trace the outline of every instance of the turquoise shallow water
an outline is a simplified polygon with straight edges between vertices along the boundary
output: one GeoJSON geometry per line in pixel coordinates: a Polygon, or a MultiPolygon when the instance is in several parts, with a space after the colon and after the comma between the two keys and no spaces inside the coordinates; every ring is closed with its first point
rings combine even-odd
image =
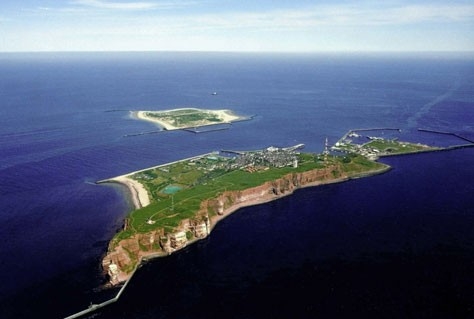
{"type": "Polygon", "coordinates": [[[163,190],[162,191],[163,193],[168,194],[173,194],[181,190],[183,188],[175,185],[170,185],[168,186],[163,190]]]}

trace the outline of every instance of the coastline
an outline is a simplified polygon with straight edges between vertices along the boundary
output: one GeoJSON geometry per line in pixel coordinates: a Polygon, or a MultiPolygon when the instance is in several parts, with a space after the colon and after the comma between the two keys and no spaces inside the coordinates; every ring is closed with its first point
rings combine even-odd
{"type": "MultiPolygon", "coordinates": [[[[284,197],[289,196],[299,189],[315,187],[331,184],[340,183],[355,179],[373,176],[384,173],[391,170],[391,166],[384,164],[382,168],[372,170],[354,174],[350,176],[345,176],[327,180],[311,182],[297,187],[288,192],[277,194],[268,194],[260,196],[259,197],[235,204],[225,209],[220,216],[218,213],[210,218],[210,226],[209,235],[219,222],[240,209],[246,207],[254,206],[274,201],[284,197]]],[[[161,257],[166,257],[172,253],[160,252],[154,251],[156,252],[141,252],[139,259],[134,268],[130,273],[120,272],[118,283],[125,283],[129,281],[135,272],[140,266],[142,262],[161,257]]],[[[116,182],[125,185],[134,197],[137,193],[137,189],[142,189],[142,196],[146,196],[149,204],[149,199],[148,194],[142,184],[138,182],[126,177],[131,174],[127,174],[104,181],[100,182],[116,182]]],[[[187,241],[186,245],[176,250],[177,251],[198,241],[207,237],[200,238],[195,237],[187,241]]]]}
{"type": "MultiPolygon", "coordinates": [[[[154,258],[166,256],[208,236],[219,222],[231,214],[237,211],[241,208],[258,205],[280,199],[280,198],[291,195],[298,189],[314,187],[329,184],[344,182],[353,179],[357,179],[367,177],[384,173],[391,170],[391,166],[378,162],[381,166],[367,170],[356,172],[345,173],[337,177],[326,176],[326,178],[312,181],[307,179],[303,183],[298,182],[288,189],[281,191],[270,191],[266,189],[262,191],[261,187],[265,186],[265,183],[258,186],[248,188],[239,192],[255,192],[257,196],[250,196],[236,201],[212,215],[207,217],[209,221],[207,227],[207,235],[194,237],[185,240],[185,244],[171,250],[160,251],[156,250],[152,251],[143,251],[138,249],[133,267],[126,271],[118,270],[118,281],[110,281],[113,285],[120,283],[126,282],[132,277],[134,272],[141,264],[143,260],[149,260],[154,258]]],[[[143,170],[112,178],[108,180],[100,181],[97,183],[108,182],[113,182],[120,183],[126,186],[132,196],[134,204],[137,209],[147,206],[150,202],[150,198],[146,189],[141,183],[128,177],[138,172],[149,170],[149,168],[143,170]]],[[[102,264],[107,268],[108,263],[114,263],[113,259],[107,255],[102,264]],[[105,259],[107,261],[104,265],[105,259]]],[[[408,153],[406,154],[446,150],[448,149],[428,149],[408,153]]],[[[155,231],[148,233],[151,239],[146,240],[155,241],[155,231]]],[[[120,243],[116,242],[120,251],[115,253],[125,252],[120,243]]],[[[211,198],[203,200],[202,204],[210,200],[215,200],[222,201],[218,198],[211,198]]],[[[194,158],[199,158],[207,154],[191,157],[194,158]]],[[[169,165],[170,163],[155,166],[157,167],[169,165]]],[[[175,161],[178,162],[185,161],[192,158],[175,161]]],[[[393,156],[405,154],[389,154],[393,156]]],[[[140,236],[133,240],[140,240],[140,236]]],[[[381,155],[378,157],[383,157],[388,155],[381,155]]],[[[278,179],[273,181],[278,183],[278,179]]],[[[127,254],[130,251],[126,250],[127,254]]]]}
{"type": "Polygon", "coordinates": [[[224,210],[222,215],[216,215],[211,218],[211,232],[218,223],[218,222],[242,208],[254,206],[274,201],[294,194],[294,192],[300,189],[309,188],[332,184],[340,183],[348,181],[354,179],[363,178],[385,173],[391,170],[391,166],[384,164],[383,168],[356,174],[352,176],[348,176],[322,181],[317,181],[306,184],[301,186],[294,189],[290,192],[277,195],[273,195],[269,194],[265,196],[240,203],[234,205],[224,210]]]}
{"type": "MultiPolygon", "coordinates": [[[[246,117],[239,116],[234,114],[231,110],[225,109],[219,110],[215,110],[192,108],[176,108],[174,109],[162,111],[163,113],[189,109],[190,110],[194,110],[206,112],[211,112],[218,116],[223,121],[219,123],[205,123],[201,125],[198,125],[198,127],[205,126],[220,124],[229,124],[233,122],[240,121],[246,119],[246,117]]],[[[146,112],[154,112],[152,111],[132,111],[132,117],[137,119],[146,121],[151,122],[160,126],[165,130],[178,130],[190,128],[195,126],[175,126],[165,121],[160,120],[154,117],[147,116],[146,112]]]]}
{"type": "Polygon", "coordinates": [[[159,120],[155,118],[151,118],[145,115],[147,111],[132,111],[132,116],[137,119],[146,121],[151,122],[160,126],[165,130],[175,130],[180,129],[166,122],[162,121],[159,120]]]}
{"type": "Polygon", "coordinates": [[[150,198],[147,191],[144,186],[140,183],[128,177],[132,174],[126,174],[109,179],[96,182],[97,184],[106,183],[116,183],[125,186],[128,190],[131,196],[132,201],[136,210],[147,206],[150,204],[150,198]]]}
{"type": "MultiPolygon", "coordinates": [[[[391,170],[391,166],[382,163],[383,167],[350,175],[326,180],[310,182],[296,187],[287,192],[276,194],[269,193],[250,200],[246,200],[233,205],[224,210],[221,215],[217,214],[210,218],[210,228],[207,236],[200,238],[195,237],[190,240],[182,247],[174,251],[178,251],[200,240],[208,237],[219,222],[240,209],[246,207],[258,205],[273,201],[293,194],[296,190],[343,182],[355,179],[381,174],[391,170]]],[[[120,270],[116,275],[117,283],[110,283],[111,286],[123,285],[115,297],[99,304],[92,304],[86,309],[65,318],[68,319],[75,319],[109,305],[118,301],[130,281],[144,262],[157,258],[169,256],[172,252],[154,251],[156,252],[143,252],[139,254],[138,259],[132,270],[127,273],[120,270]]],[[[134,202],[137,208],[144,207],[139,205],[148,205],[150,201],[148,194],[142,184],[128,177],[136,172],[116,177],[111,179],[99,181],[96,183],[107,183],[105,182],[119,183],[126,186],[131,194],[134,202]]],[[[125,250],[121,246],[120,250],[125,250]]]]}

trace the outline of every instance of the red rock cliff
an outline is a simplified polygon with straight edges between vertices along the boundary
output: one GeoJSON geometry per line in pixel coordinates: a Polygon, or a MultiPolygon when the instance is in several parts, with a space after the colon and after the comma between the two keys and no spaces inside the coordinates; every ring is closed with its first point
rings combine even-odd
{"type": "MultiPolygon", "coordinates": [[[[317,169],[305,172],[288,174],[276,180],[267,182],[259,186],[239,191],[226,191],[217,197],[202,201],[199,211],[196,212],[196,216],[203,216],[216,215],[223,217],[244,206],[254,205],[260,203],[273,200],[290,194],[296,189],[309,186],[346,179],[347,177],[341,170],[339,166],[333,166],[323,169],[317,169]]],[[[103,268],[108,271],[113,284],[126,280],[142,258],[151,255],[156,256],[168,254],[180,248],[174,249],[169,248],[169,243],[166,248],[160,240],[165,236],[163,229],[159,229],[145,234],[136,234],[129,238],[120,241],[119,243],[110,245],[109,251],[102,261],[103,268]],[[117,269],[117,273],[111,273],[110,269],[117,269]],[[112,264],[117,266],[111,267],[112,264]]],[[[181,226],[177,231],[189,230],[190,223],[183,222],[181,226]]],[[[213,218],[213,225],[221,218],[213,218]]]]}

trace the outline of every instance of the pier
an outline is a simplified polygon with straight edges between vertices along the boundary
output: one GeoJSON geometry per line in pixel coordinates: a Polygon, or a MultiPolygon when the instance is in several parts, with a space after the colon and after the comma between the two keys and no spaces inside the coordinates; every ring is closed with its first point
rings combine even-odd
{"type": "MultiPolygon", "coordinates": [[[[136,266],[128,279],[124,283],[115,297],[98,304],[92,304],[87,308],[83,310],[64,318],[65,319],[74,319],[83,317],[118,301],[130,282],[142,263],[154,258],[162,256],[162,254],[158,254],[141,257],[136,266]]],[[[422,150],[414,153],[423,152],[444,151],[470,147],[474,147],[474,141],[455,133],[423,129],[418,129],[418,131],[454,136],[470,143],[466,144],[455,145],[443,148],[435,149],[422,150]]],[[[212,152],[184,159],[169,163],[163,164],[129,173],[122,176],[128,176],[145,171],[180,162],[199,159],[211,155],[215,156],[218,152],[212,152]]],[[[365,129],[356,129],[348,131],[339,141],[343,141],[352,133],[364,131],[382,131],[386,130],[397,131],[401,132],[401,129],[395,128],[367,128],[365,129]]],[[[292,147],[280,148],[283,150],[288,151],[292,151],[303,148],[305,144],[298,144],[292,147]]],[[[248,151],[222,150],[220,151],[224,153],[231,153],[241,155],[248,153],[248,151]]],[[[101,180],[96,182],[97,184],[110,182],[114,182],[114,178],[101,180]]],[[[401,154],[392,154],[396,156],[401,154]]],[[[386,157],[391,155],[382,155],[386,157]]],[[[383,168],[383,170],[387,170],[387,168],[383,168]]]]}
{"type": "Polygon", "coordinates": [[[458,145],[450,146],[443,149],[445,150],[452,150],[466,148],[474,147],[474,144],[460,144],[462,145],[458,145]]]}
{"type": "Polygon", "coordinates": [[[180,130],[193,133],[197,134],[200,133],[205,133],[219,131],[228,130],[231,126],[233,124],[229,123],[224,123],[226,124],[217,124],[207,125],[191,128],[184,128],[180,130]],[[206,129],[200,129],[202,128],[208,128],[206,129]],[[210,127],[213,126],[215,127],[210,127]]]}
{"type": "Polygon", "coordinates": [[[123,137],[130,137],[146,135],[160,133],[165,131],[161,129],[159,130],[149,131],[145,132],[135,133],[123,135],[123,137]]]}
{"type": "MultiPolygon", "coordinates": [[[[218,124],[213,124],[187,128],[175,129],[173,130],[180,131],[178,130],[197,134],[200,133],[205,133],[219,131],[227,130],[231,127],[232,123],[220,123],[218,124]],[[199,128],[209,127],[211,126],[215,126],[214,127],[207,129],[201,129],[199,128]],[[217,127],[220,126],[222,127],[217,127]]],[[[166,129],[161,129],[157,130],[149,131],[146,132],[134,133],[123,135],[123,137],[133,137],[147,135],[160,133],[168,131],[170,131],[166,129]]]]}
{"type": "MultiPolygon", "coordinates": [[[[73,319],[80,318],[85,315],[89,314],[98,310],[104,307],[114,303],[118,301],[122,294],[133,277],[138,268],[139,267],[136,267],[129,278],[127,279],[115,297],[103,302],[99,304],[91,304],[88,308],[83,310],[64,318],[65,319],[73,319]]],[[[142,260],[143,259],[141,259],[138,264],[139,265],[141,264],[142,260]]]]}

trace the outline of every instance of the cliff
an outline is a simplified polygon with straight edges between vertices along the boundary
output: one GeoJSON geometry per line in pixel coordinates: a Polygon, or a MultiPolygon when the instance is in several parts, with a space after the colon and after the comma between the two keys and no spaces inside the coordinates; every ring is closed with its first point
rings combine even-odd
{"type": "Polygon", "coordinates": [[[343,181],[355,177],[380,173],[388,169],[387,167],[369,172],[365,171],[358,174],[349,175],[345,173],[342,166],[337,164],[321,169],[316,169],[299,173],[291,173],[275,180],[264,183],[258,186],[238,191],[225,191],[218,196],[202,201],[200,207],[193,219],[183,220],[178,228],[172,233],[167,233],[162,229],[154,230],[148,233],[137,233],[128,238],[116,243],[111,242],[108,252],[102,262],[103,268],[107,271],[112,285],[128,279],[142,259],[164,256],[182,248],[192,242],[206,237],[218,221],[240,208],[270,201],[293,193],[295,189],[323,184],[343,181]]]}

